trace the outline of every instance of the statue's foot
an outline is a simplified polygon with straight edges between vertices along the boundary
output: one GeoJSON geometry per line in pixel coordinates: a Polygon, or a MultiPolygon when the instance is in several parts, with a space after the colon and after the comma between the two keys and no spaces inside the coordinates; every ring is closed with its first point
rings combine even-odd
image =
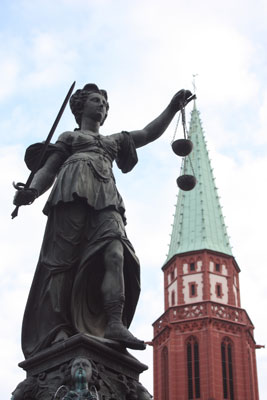
{"type": "Polygon", "coordinates": [[[107,325],[105,333],[104,338],[114,340],[126,347],[129,348],[137,350],[143,350],[146,348],[146,344],[142,341],[138,339],[130,333],[130,332],[123,324],[119,323],[111,323],[107,325]]]}

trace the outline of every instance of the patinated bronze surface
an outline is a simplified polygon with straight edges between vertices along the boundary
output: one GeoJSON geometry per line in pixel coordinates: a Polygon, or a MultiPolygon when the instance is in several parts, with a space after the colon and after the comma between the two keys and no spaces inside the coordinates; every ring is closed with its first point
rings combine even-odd
{"type": "MultiPolygon", "coordinates": [[[[134,337],[128,330],[134,314],[140,291],[140,266],[132,245],[127,237],[125,230],[125,206],[116,186],[112,170],[114,160],[123,173],[130,172],[137,162],[136,149],[158,139],[166,129],[176,113],[191,95],[190,91],[182,90],[177,93],[163,112],[143,129],[130,132],[122,132],[104,136],[99,133],[99,129],[107,116],[109,106],[106,92],[97,88],[95,84],[87,84],[82,90],[78,90],[71,96],[70,105],[78,125],[76,131],[68,131],[61,134],[55,144],[49,145],[49,154],[43,166],[36,172],[29,189],[18,190],[13,203],[18,206],[29,204],[54,184],[53,188],[44,209],[48,219],[38,263],[25,311],[22,332],[22,346],[25,357],[27,358],[78,333],[87,333],[117,341],[123,346],[136,349],[145,349],[144,342],[134,337]]],[[[25,162],[33,169],[43,144],[38,144],[30,147],[26,153],[25,162]]]]}

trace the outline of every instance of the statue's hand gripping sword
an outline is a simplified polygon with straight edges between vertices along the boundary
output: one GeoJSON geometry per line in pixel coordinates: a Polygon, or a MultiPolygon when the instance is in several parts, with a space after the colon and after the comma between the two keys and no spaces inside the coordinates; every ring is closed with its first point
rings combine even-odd
{"type": "MultiPolygon", "coordinates": [[[[47,150],[50,142],[59,122],[67,104],[71,95],[75,85],[75,81],[74,81],[70,88],[62,105],[55,120],[49,133],[45,141],[37,163],[33,170],[31,172],[25,184],[24,184],[20,182],[16,184],[13,181],[13,186],[18,190],[22,190],[29,189],[32,181],[35,174],[39,169],[42,164],[47,150]]],[[[17,206],[14,210],[11,215],[12,219],[14,219],[18,214],[19,206],[17,206]]]]}

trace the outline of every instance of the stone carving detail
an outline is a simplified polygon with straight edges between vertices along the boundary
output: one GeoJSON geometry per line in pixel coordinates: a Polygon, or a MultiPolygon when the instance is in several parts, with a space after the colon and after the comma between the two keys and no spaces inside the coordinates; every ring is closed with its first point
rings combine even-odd
{"type": "Polygon", "coordinates": [[[240,309],[230,307],[228,306],[224,306],[216,304],[211,304],[211,307],[212,315],[220,318],[225,319],[236,322],[243,322],[243,310],[238,310],[240,309]]]}
{"type": "Polygon", "coordinates": [[[157,338],[155,342],[159,345],[161,345],[163,343],[169,338],[170,334],[170,330],[168,327],[162,331],[160,336],[157,338]]]}
{"type": "Polygon", "coordinates": [[[188,305],[173,311],[173,319],[176,320],[181,320],[194,318],[198,318],[207,315],[207,309],[206,304],[196,304],[194,305],[188,305]]]}
{"type": "Polygon", "coordinates": [[[199,320],[195,321],[192,321],[180,324],[175,327],[175,331],[177,334],[181,332],[183,333],[186,332],[200,331],[201,330],[207,325],[207,321],[205,320],[199,320]]]}
{"type": "Polygon", "coordinates": [[[181,322],[188,319],[189,320],[205,318],[206,317],[217,318],[243,324],[248,323],[253,330],[253,327],[246,314],[244,310],[231,306],[226,305],[222,305],[211,301],[205,301],[207,302],[195,303],[188,305],[184,305],[173,307],[167,310],[163,316],[155,323],[154,328],[155,335],[156,335],[163,331],[170,323],[181,322]]]}
{"type": "Polygon", "coordinates": [[[37,377],[29,377],[20,383],[18,385],[14,391],[13,391],[11,400],[42,400],[53,399],[56,391],[59,386],[62,386],[70,380],[70,365],[67,363],[65,363],[60,366],[58,370],[40,373],[37,377]]]}
{"type": "Polygon", "coordinates": [[[223,321],[214,320],[213,322],[212,320],[212,325],[218,329],[219,331],[223,331],[228,333],[239,334],[241,333],[242,329],[240,326],[229,322],[223,321]]]}
{"type": "Polygon", "coordinates": [[[136,380],[121,374],[116,374],[109,371],[100,363],[96,363],[84,357],[77,357],[70,362],[61,365],[59,369],[40,374],[36,377],[29,377],[18,385],[12,394],[11,400],[150,400],[153,398],[146,389],[136,380]]]}
{"type": "Polygon", "coordinates": [[[67,400],[78,399],[98,400],[99,398],[97,388],[96,386],[97,384],[94,374],[93,367],[93,363],[87,359],[83,357],[78,357],[73,360],[71,367],[71,382],[73,386],[71,390],[65,386],[60,386],[54,396],[54,399],[67,400]],[[64,397],[60,396],[59,394],[62,388],[68,391],[65,393],[64,397]]]}
{"type": "Polygon", "coordinates": [[[40,394],[40,390],[39,386],[38,381],[35,377],[30,377],[19,383],[15,389],[12,393],[12,395],[11,400],[33,400],[37,399],[38,391],[40,394]]]}
{"type": "Polygon", "coordinates": [[[156,322],[154,326],[155,332],[156,334],[162,331],[166,326],[167,325],[169,324],[169,313],[166,313],[161,319],[156,322]]]}

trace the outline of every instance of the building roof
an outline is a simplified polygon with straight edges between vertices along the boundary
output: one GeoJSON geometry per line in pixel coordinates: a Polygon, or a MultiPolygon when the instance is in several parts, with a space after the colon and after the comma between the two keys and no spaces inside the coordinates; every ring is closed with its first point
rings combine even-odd
{"type": "Polygon", "coordinates": [[[187,252],[206,249],[232,255],[232,253],[219,199],[207,148],[199,112],[196,107],[196,102],[194,106],[191,116],[189,132],[189,137],[195,146],[190,154],[191,166],[187,156],[186,167],[183,162],[181,174],[192,174],[192,167],[198,183],[192,191],[185,191],[179,190],[172,231],[168,254],[166,262],[170,260],[174,255],[187,252]]]}

